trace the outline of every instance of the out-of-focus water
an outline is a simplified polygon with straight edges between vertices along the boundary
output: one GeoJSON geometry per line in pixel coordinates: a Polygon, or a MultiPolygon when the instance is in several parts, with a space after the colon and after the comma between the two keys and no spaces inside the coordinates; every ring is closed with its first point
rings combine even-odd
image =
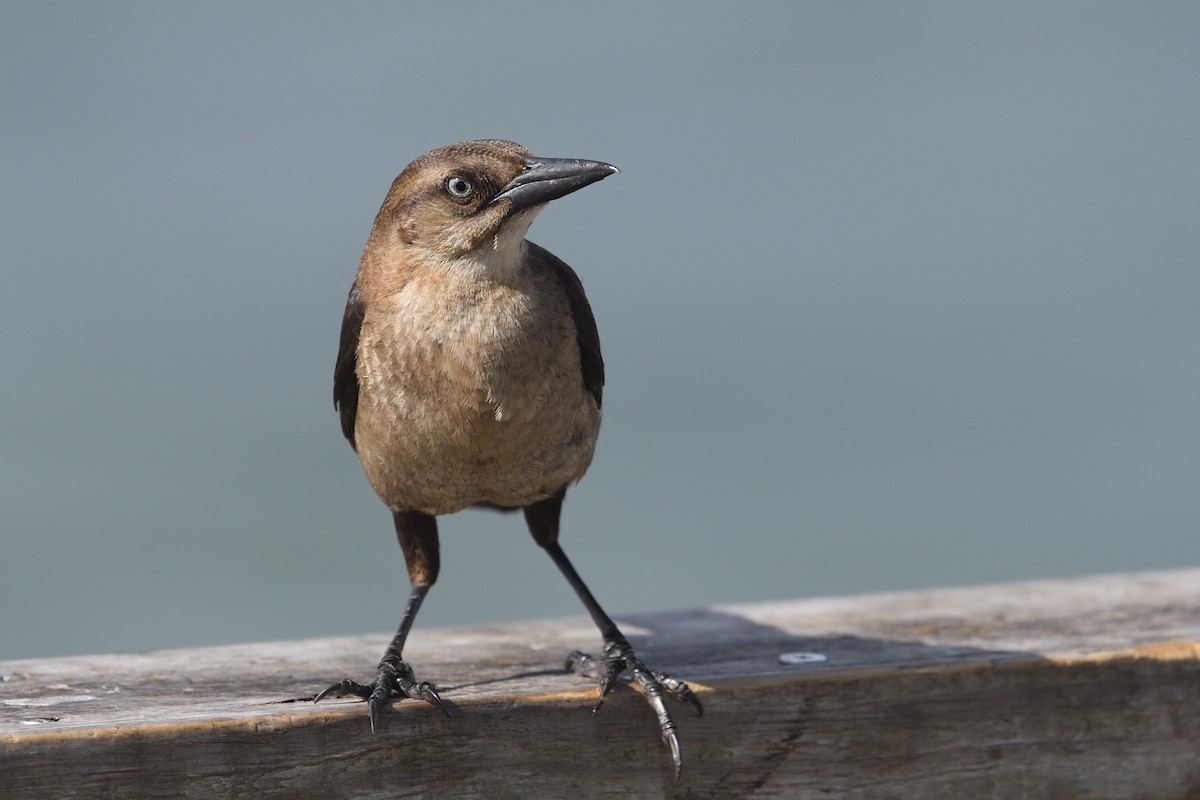
{"type": "MultiPolygon", "coordinates": [[[[395,173],[424,150],[463,138],[512,137],[542,155],[606,159],[623,173],[552,205],[530,233],[580,272],[597,315],[608,369],[604,428],[593,469],[566,501],[563,546],[612,613],[763,599],[1200,564],[1200,158],[1200,7],[1193,3],[611,4],[603,5],[186,4],[9,4],[0,18],[0,659],[392,630],[408,586],[389,520],[341,436],[331,401],[331,375],[343,302],[375,211],[395,173]]],[[[572,593],[514,517],[468,511],[442,520],[443,570],[416,627],[582,612],[572,593]]]]}

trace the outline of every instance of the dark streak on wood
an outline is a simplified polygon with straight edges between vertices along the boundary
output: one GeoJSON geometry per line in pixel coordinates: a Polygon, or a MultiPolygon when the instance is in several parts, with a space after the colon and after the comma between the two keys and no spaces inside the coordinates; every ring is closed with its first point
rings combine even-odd
{"type": "Polygon", "coordinates": [[[832,797],[1188,798],[1200,795],[1200,569],[985,587],[766,604],[621,619],[650,663],[685,678],[703,693],[706,715],[698,719],[680,705],[678,717],[685,761],[683,781],[675,784],[649,708],[627,687],[619,688],[595,720],[588,713],[594,694],[586,682],[557,670],[568,649],[595,647],[590,622],[583,618],[482,627],[416,631],[406,653],[423,677],[437,680],[452,708],[450,721],[422,703],[402,703],[372,737],[361,702],[332,702],[314,706],[305,699],[336,675],[370,671],[385,635],[0,663],[0,798],[313,797],[832,797]],[[827,660],[793,667],[779,663],[780,653],[821,653],[827,660]]]}

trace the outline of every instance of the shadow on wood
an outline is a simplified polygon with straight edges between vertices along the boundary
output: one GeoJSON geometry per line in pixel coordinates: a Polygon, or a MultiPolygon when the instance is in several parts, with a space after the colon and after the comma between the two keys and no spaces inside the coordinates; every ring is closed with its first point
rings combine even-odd
{"type": "Polygon", "coordinates": [[[623,625],[648,662],[688,680],[706,702],[703,719],[677,705],[685,767],[676,785],[650,709],[628,686],[617,689],[596,718],[589,716],[595,689],[559,668],[568,650],[595,648],[594,628],[583,618],[414,632],[407,655],[422,679],[435,680],[452,705],[450,721],[423,703],[403,702],[372,736],[362,702],[308,702],[334,676],[371,672],[386,635],[0,663],[0,798],[167,797],[709,797],[1192,797],[1200,790],[1200,666],[1194,641],[1200,637],[1200,569],[985,587],[797,601],[622,618],[623,625]]]}

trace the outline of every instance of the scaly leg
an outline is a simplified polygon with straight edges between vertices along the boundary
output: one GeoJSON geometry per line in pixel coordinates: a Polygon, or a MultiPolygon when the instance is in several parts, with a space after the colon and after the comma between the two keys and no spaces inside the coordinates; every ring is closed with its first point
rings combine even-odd
{"type": "Polygon", "coordinates": [[[643,692],[658,718],[662,740],[670,750],[676,779],[680,776],[682,764],[681,751],[676,727],[664,700],[664,695],[692,703],[700,715],[704,708],[686,683],[661,672],[647,668],[636,655],[631,645],[589,590],[557,542],[558,525],[565,488],[554,496],[524,508],[527,522],[534,538],[546,551],[575,591],[599,629],[604,640],[604,655],[598,658],[576,651],[570,654],[566,663],[567,669],[598,680],[599,696],[592,713],[598,711],[620,673],[626,671],[643,692]]]}
{"type": "Polygon", "coordinates": [[[439,567],[439,556],[436,521],[432,515],[405,511],[394,514],[394,522],[413,586],[396,633],[386,649],[373,682],[368,684],[348,679],[334,683],[316,696],[314,703],[328,697],[353,695],[366,699],[372,732],[376,730],[380,712],[388,710],[394,697],[422,699],[449,715],[433,684],[416,681],[412,669],[402,658],[403,646],[424,598],[436,579],[439,567]]]}

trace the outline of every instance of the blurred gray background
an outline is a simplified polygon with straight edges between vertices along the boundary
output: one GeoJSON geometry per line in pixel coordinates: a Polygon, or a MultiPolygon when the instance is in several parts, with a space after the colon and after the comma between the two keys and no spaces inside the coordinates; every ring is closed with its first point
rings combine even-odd
{"type": "MultiPolygon", "coordinates": [[[[1182,3],[598,3],[594,4],[4,3],[0,22],[0,659],[393,630],[408,586],[391,525],[339,431],[330,385],[343,302],[375,212],[396,172],[426,149],[465,138],[514,138],[541,155],[601,158],[624,172],[551,206],[530,233],[580,272],[600,325],[609,378],[598,458],[565,505],[563,545],[611,612],[1200,564],[1200,4],[1182,3]]],[[[583,613],[573,594],[515,517],[472,511],[442,519],[443,571],[417,627],[583,613]]]]}

